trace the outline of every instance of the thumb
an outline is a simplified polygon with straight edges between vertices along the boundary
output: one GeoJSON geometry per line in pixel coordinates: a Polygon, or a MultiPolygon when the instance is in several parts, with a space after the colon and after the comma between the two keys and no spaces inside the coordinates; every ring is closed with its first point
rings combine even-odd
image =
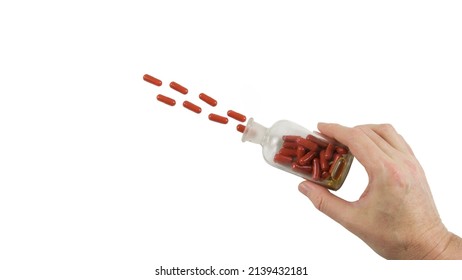
{"type": "Polygon", "coordinates": [[[305,181],[299,184],[299,191],[308,197],[317,209],[342,225],[346,227],[353,222],[353,208],[350,202],[348,202],[338,197],[325,188],[317,184],[307,181],[305,181]]]}

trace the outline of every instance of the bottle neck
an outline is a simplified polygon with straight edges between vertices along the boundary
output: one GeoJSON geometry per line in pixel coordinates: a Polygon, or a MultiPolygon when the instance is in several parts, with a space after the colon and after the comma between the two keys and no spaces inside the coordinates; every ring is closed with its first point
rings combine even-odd
{"type": "Polygon", "coordinates": [[[262,145],[264,139],[267,131],[268,129],[260,124],[254,121],[253,118],[250,118],[246,125],[246,128],[243,134],[242,138],[242,142],[246,142],[248,141],[253,143],[262,145]]]}

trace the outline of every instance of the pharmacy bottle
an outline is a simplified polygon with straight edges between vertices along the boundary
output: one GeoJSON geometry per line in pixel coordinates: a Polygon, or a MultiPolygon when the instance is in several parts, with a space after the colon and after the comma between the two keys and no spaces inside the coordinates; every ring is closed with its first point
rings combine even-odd
{"type": "Polygon", "coordinates": [[[338,190],[342,185],[346,178],[354,158],[348,148],[334,140],[322,135],[317,132],[312,132],[305,128],[295,123],[285,120],[281,120],[273,124],[271,127],[267,128],[250,118],[243,133],[242,140],[244,142],[248,141],[262,146],[263,156],[267,163],[277,168],[288,172],[333,190],[338,190]]]}

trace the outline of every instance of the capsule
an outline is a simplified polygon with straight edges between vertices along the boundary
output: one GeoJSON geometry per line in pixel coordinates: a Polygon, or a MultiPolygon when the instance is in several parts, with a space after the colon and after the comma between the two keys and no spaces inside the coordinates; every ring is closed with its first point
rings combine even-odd
{"type": "Polygon", "coordinates": [[[173,81],[170,83],[170,87],[175,90],[185,95],[186,94],[188,93],[188,89],[177,83],[173,81]]]}
{"type": "Polygon", "coordinates": [[[340,154],[344,154],[348,153],[348,149],[345,147],[337,146],[335,150],[336,150],[336,152],[340,154]]]}
{"type": "Polygon", "coordinates": [[[318,149],[318,145],[315,143],[309,140],[300,137],[296,140],[297,144],[298,144],[306,148],[311,151],[314,151],[318,149]]]}
{"type": "Polygon", "coordinates": [[[209,120],[220,123],[225,124],[229,123],[228,122],[228,118],[215,114],[211,113],[210,115],[209,113],[209,117],[208,115],[209,120]]]}
{"type": "Polygon", "coordinates": [[[329,169],[329,173],[333,174],[332,173],[334,168],[336,164],[336,163],[342,155],[341,155],[337,153],[335,153],[333,157],[333,159],[329,169]]]}
{"type": "Polygon", "coordinates": [[[201,107],[198,106],[188,101],[184,101],[183,103],[183,107],[184,107],[198,114],[201,113],[202,110],[201,107]]]}
{"type": "Polygon", "coordinates": [[[283,154],[276,154],[274,157],[274,162],[282,164],[290,164],[292,161],[292,157],[281,155],[283,154]]]}
{"type": "Polygon", "coordinates": [[[297,154],[297,150],[284,148],[281,148],[278,153],[285,156],[295,157],[297,154]]]}
{"type": "Polygon", "coordinates": [[[320,167],[322,171],[328,171],[329,169],[329,163],[326,159],[325,156],[325,152],[327,151],[323,150],[319,153],[320,165],[320,167]]]}
{"type": "Polygon", "coordinates": [[[158,94],[157,96],[157,100],[171,106],[174,106],[176,103],[177,102],[173,99],[168,97],[161,94],[158,94]]]}
{"type": "Polygon", "coordinates": [[[329,143],[325,151],[325,158],[326,160],[330,160],[332,158],[334,149],[334,145],[331,143],[329,143]]]}
{"type": "Polygon", "coordinates": [[[157,86],[161,86],[162,85],[162,81],[154,77],[147,74],[146,73],[143,77],[143,81],[144,79],[145,81],[155,85],[157,86]]]}
{"type": "Polygon", "coordinates": [[[301,165],[309,165],[311,162],[316,156],[317,155],[315,151],[311,151],[307,153],[304,156],[298,160],[298,164],[301,165]]]}
{"type": "Polygon", "coordinates": [[[319,160],[320,159],[317,158],[313,159],[312,170],[312,179],[315,181],[319,181],[320,179],[321,173],[319,160]]]}
{"type": "Polygon", "coordinates": [[[312,167],[311,165],[305,166],[298,165],[297,163],[292,163],[292,169],[297,172],[308,174],[311,174],[312,172],[312,167]]]}
{"type": "Polygon", "coordinates": [[[283,141],[288,142],[294,142],[298,139],[302,137],[294,135],[293,135],[285,135],[282,137],[283,141]]]}
{"type": "Polygon", "coordinates": [[[237,112],[236,112],[232,110],[228,110],[227,115],[232,118],[241,122],[245,122],[246,120],[246,116],[237,112]]]}
{"type": "Polygon", "coordinates": [[[200,99],[208,104],[213,107],[215,107],[217,105],[217,101],[216,100],[209,96],[204,93],[200,93],[199,96],[200,99]]]}
{"type": "Polygon", "coordinates": [[[334,167],[332,173],[331,172],[333,180],[338,180],[341,176],[344,168],[346,164],[346,162],[344,158],[339,158],[335,164],[334,162],[334,167]]]}
{"type": "Polygon", "coordinates": [[[306,153],[306,151],[304,147],[300,146],[298,146],[296,150],[296,155],[297,159],[299,159],[303,157],[306,153]]]}
{"type": "Polygon", "coordinates": [[[323,171],[321,175],[321,179],[325,180],[326,179],[330,177],[330,173],[327,171],[323,171]]]}
{"type": "Polygon", "coordinates": [[[327,147],[329,143],[323,140],[318,138],[313,135],[310,134],[305,138],[315,143],[320,146],[320,147],[325,148],[327,147]]]}
{"type": "Polygon", "coordinates": [[[246,126],[241,124],[238,124],[236,127],[237,131],[240,131],[238,132],[244,133],[244,132],[246,128],[246,126]]]}

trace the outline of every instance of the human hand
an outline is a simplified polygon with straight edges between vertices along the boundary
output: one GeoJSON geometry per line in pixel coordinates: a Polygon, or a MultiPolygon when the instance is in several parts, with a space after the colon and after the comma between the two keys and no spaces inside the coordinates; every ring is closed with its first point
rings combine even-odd
{"type": "Polygon", "coordinates": [[[311,200],[315,207],[359,237],[377,253],[386,259],[462,259],[462,240],[457,236],[446,229],[440,218],[432,196],[423,170],[410,147],[391,125],[384,124],[378,125],[363,125],[351,128],[335,124],[319,123],[318,128],[321,133],[333,138],[348,146],[355,157],[365,168],[369,178],[369,183],[358,201],[350,202],[346,201],[338,197],[325,188],[309,181],[302,182],[299,186],[299,190],[311,200]]]}

